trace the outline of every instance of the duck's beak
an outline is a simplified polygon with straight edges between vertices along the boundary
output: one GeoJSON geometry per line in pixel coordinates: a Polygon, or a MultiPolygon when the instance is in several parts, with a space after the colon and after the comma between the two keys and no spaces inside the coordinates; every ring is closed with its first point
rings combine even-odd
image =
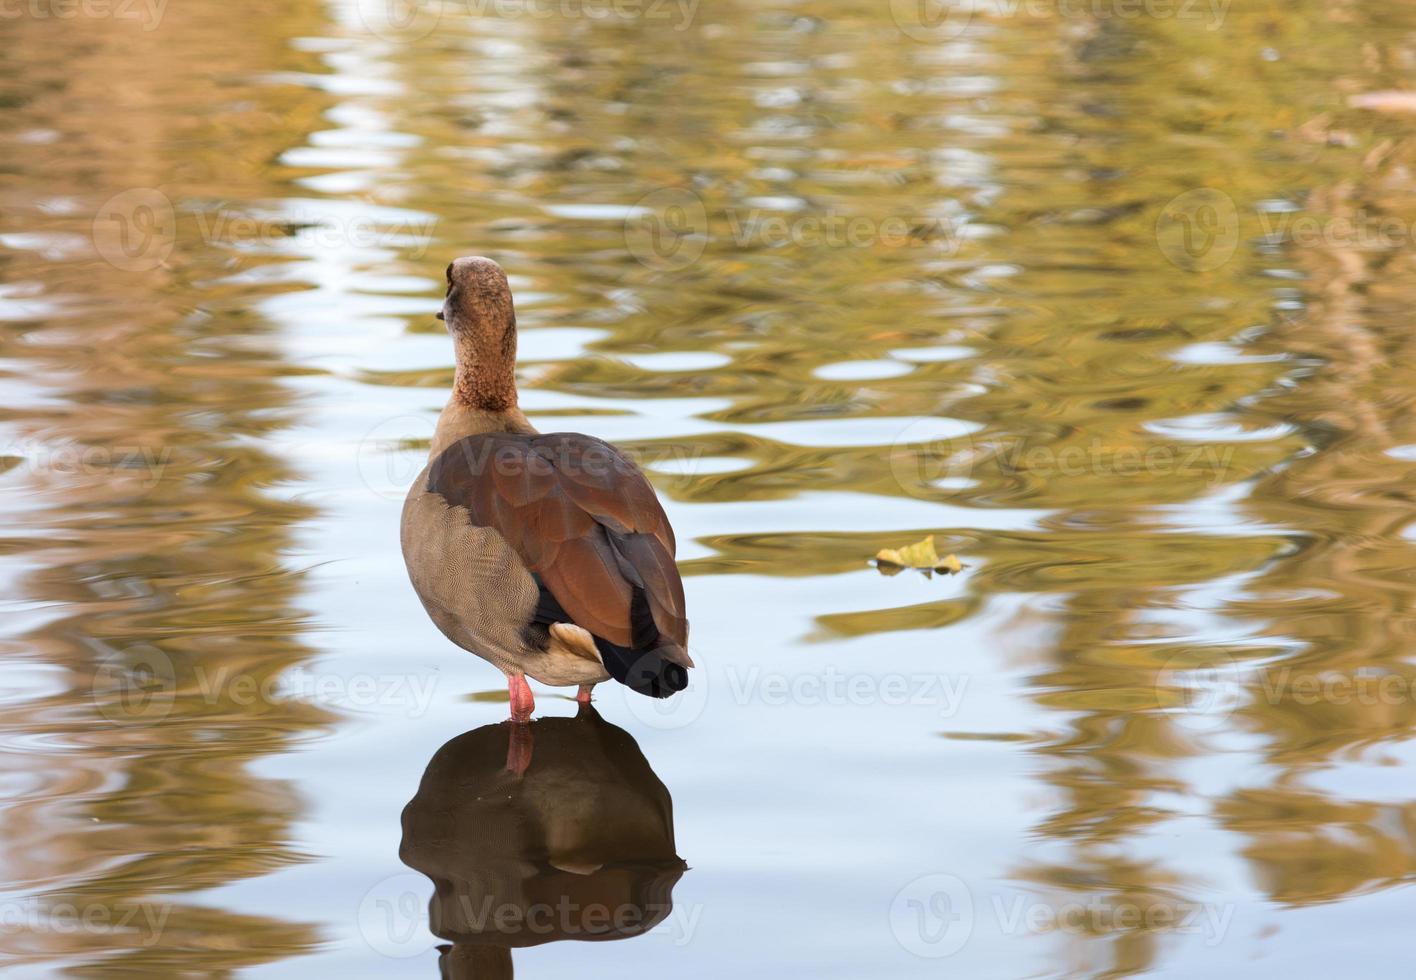
{"type": "Polygon", "coordinates": [[[445,317],[444,312],[440,309],[435,315],[437,319],[441,321],[445,321],[445,317]]]}

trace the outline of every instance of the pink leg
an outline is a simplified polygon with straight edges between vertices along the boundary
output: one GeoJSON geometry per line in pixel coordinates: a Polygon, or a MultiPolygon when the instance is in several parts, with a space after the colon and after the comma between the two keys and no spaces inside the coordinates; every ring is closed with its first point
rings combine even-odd
{"type": "Polygon", "coordinates": [[[580,685],[578,692],[576,696],[576,701],[581,704],[589,704],[591,701],[591,696],[593,685],[580,685]]]}
{"type": "Polygon", "coordinates": [[[529,721],[535,707],[533,694],[523,675],[519,674],[508,675],[511,716],[514,721],[524,722],[529,721]]]}

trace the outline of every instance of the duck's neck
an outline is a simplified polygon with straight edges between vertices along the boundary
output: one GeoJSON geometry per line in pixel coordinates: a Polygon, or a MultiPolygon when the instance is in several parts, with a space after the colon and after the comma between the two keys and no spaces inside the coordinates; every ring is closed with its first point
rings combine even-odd
{"type": "Polygon", "coordinates": [[[458,327],[454,334],[455,339],[456,371],[454,383],[454,397],[473,410],[492,413],[514,411],[517,404],[515,372],[517,336],[514,319],[489,329],[485,324],[498,322],[493,318],[481,317],[474,328],[458,327]]]}
{"type": "Polygon", "coordinates": [[[450,446],[468,436],[496,432],[508,432],[529,435],[538,433],[514,403],[508,408],[501,410],[490,410],[469,405],[456,388],[452,396],[438,418],[430,451],[430,458],[434,459],[450,446]]]}

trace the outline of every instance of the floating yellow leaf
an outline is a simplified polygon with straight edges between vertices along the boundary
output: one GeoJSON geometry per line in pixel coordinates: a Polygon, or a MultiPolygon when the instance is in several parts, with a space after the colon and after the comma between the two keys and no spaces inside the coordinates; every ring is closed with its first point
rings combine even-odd
{"type": "Polygon", "coordinates": [[[876,555],[877,567],[883,574],[893,575],[905,568],[921,570],[928,574],[934,572],[958,574],[964,566],[954,554],[941,558],[937,553],[934,536],[930,535],[920,542],[898,549],[883,549],[876,555]]]}
{"type": "Polygon", "coordinates": [[[940,561],[936,548],[934,535],[930,535],[920,542],[898,549],[882,549],[877,555],[877,560],[902,567],[933,569],[940,561]]]}

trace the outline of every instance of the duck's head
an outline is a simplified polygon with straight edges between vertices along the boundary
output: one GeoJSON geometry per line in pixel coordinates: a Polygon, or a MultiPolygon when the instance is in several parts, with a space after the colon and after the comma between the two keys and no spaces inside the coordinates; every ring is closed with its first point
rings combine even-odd
{"type": "Polygon", "coordinates": [[[514,370],[516,355],[516,323],[512,296],[505,272],[495,261],[482,257],[460,257],[447,266],[447,296],[437,317],[445,322],[454,340],[458,370],[456,388],[460,398],[474,407],[496,411],[516,405],[514,370]]]}
{"type": "Polygon", "coordinates": [[[460,257],[448,265],[446,272],[447,286],[446,299],[436,318],[444,321],[454,336],[472,333],[498,339],[509,331],[514,333],[515,321],[512,297],[505,272],[496,261],[480,256],[460,257]]]}

